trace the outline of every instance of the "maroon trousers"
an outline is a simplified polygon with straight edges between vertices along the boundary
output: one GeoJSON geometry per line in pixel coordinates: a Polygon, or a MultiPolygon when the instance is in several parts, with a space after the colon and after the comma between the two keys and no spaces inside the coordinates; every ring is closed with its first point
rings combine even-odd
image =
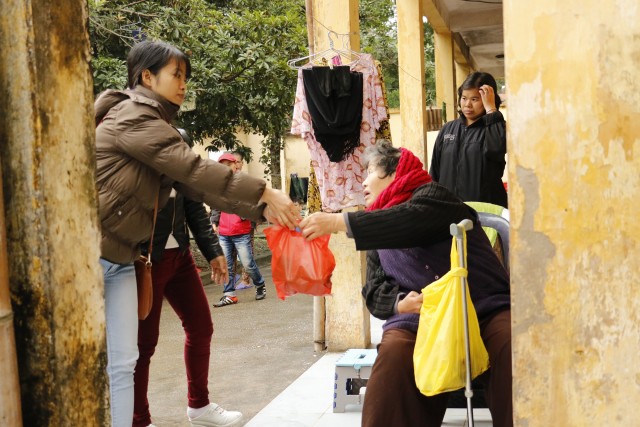
{"type": "MultiPolygon", "coordinates": [[[[448,393],[428,397],[421,394],[415,383],[413,364],[413,354],[416,338],[416,333],[401,329],[391,329],[384,332],[366,389],[363,410],[362,427],[440,427],[446,411],[448,393]]],[[[489,355],[491,368],[479,377],[485,389],[485,397],[491,413],[494,427],[513,427],[512,402],[511,336],[510,311],[501,311],[480,325],[482,338],[489,355]]]]}
{"type": "Polygon", "coordinates": [[[208,376],[211,340],[213,332],[213,325],[208,303],[201,280],[190,251],[181,254],[179,249],[169,249],[164,251],[161,261],[154,263],[152,268],[153,290],[153,306],[148,318],[139,322],[138,337],[139,356],[134,375],[134,427],[147,427],[151,422],[147,396],[150,360],[158,342],[160,318],[164,296],[180,318],[186,335],[184,351],[184,355],[188,385],[188,407],[199,408],[209,405],[208,390],[208,376]]]}

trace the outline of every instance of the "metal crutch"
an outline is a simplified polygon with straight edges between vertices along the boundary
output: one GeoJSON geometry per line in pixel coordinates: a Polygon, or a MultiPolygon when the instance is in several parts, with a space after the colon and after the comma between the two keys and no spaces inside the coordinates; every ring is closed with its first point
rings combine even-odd
{"type": "MultiPolygon", "coordinates": [[[[465,396],[467,400],[467,418],[469,427],[474,427],[473,411],[472,402],[473,393],[471,381],[470,339],[469,336],[468,315],[467,300],[466,296],[467,282],[466,277],[462,277],[461,282],[464,320],[465,356],[466,379],[465,388],[465,396]]],[[[464,230],[468,231],[473,229],[473,224],[471,220],[465,219],[459,223],[450,225],[450,234],[456,238],[456,242],[460,267],[467,269],[464,255],[465,243],[464,241],[465,237],[464,230]]]]}

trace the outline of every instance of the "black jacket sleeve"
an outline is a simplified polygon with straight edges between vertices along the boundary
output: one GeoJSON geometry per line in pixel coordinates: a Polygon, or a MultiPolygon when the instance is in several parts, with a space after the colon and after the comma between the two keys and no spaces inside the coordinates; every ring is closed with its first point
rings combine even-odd
{"type": "Polygon", "coordinates": [[[204,257],[209,261],[224,254],[219,244],[218,237],[214,232],[203,203],[191,200],[185,197],[184,202],[185,215],[188,226],[191,231],[198,246],[204,257]]]}
{"type": "Polygon", "coordinates": [[[502,164],[504,163],[504,157],[507,151],[506,132],[506,124],[503,116],[501,112],[497,111],[484,116],[485,127],[484,138],[484,154],[489,161],[496,161],[502,164]]]}
{"type": "Polygon", "coordinates": [[[444,187],[434,182],[418,187],[408,201],[390,208],[372,211],[361,211],[348,213],[349,225],[358,250],[407,248],[427,245],[451,238],[448,227],[453,223],[457,223],[464,219],[477,220],[477,213],[444,187]]]}
{"type": "Polygon", "coordinates": [[[366,305],[371,314],[377,318],[385,320],[392,316],[395,312],[395,306],[398,299],[399,291],[399,286],[389,283],[380,262],[377,251],[372,250],[367,252],[367,264],[366,283],[362,290],[362,296],[364,297],[366,305]]]}

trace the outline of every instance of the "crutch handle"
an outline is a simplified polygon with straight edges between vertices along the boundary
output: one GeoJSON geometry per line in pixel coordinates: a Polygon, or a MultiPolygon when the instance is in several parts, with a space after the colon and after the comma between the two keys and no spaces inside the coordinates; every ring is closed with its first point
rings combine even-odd
{"type": "Polygon", "coordinates": [[[470,219],[465,219],[460,222],[461,223],[455,224],[451,224],[450,227],[450,234],[455,237],[459,237],[463,235],[462,234],[463,230],[468,231],[472,229],[473,229],[473,223],[470,219]]]}

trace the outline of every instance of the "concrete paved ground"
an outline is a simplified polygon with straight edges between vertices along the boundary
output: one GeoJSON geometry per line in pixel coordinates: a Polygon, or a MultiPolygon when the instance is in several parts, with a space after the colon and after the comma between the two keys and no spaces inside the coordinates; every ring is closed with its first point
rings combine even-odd
{"type": "MultiPolygon", "coordinates": [[[[314,354],[312,334],[313,297],[305,295],[296,295],[284,301],[278,299],[271,278],[268,258],[263,260],[261,270],[267,284],[267,299],[256,302],[254,288],[238,291],[239,303],[235,305],[211,309],[214,323],[214,332],[209,377],[210,400],[227,408],[241,411],[244,415],[244,423],[248,421],[325,354],[314,354]]],[[[184,334],[178,318],[169,305],[165,302],[162,313],[159,344],[151,363],[149,394],[152,419],[156,427],[190,427],[186,416],[186,379],[183,358],[184,334]]],[[[206,284],[205,288],[210,305],[222,296],[222,286],[206,284]]]]}

